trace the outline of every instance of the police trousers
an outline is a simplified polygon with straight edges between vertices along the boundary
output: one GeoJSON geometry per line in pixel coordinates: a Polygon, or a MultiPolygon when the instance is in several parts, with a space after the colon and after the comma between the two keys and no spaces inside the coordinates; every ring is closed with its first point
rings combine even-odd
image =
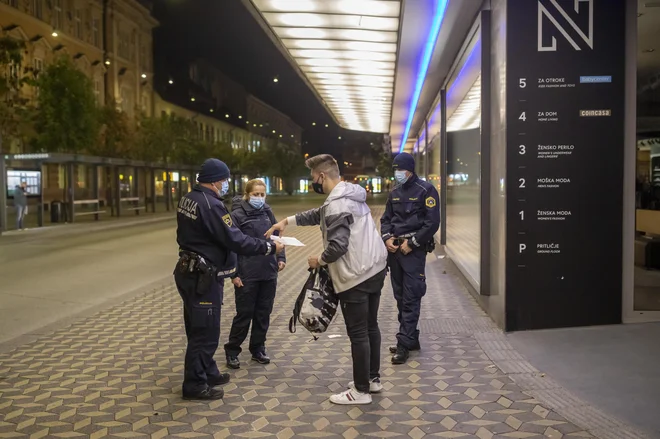
{"type": "Polygon", "coordinates": [[[275,297],[277,285],[277,279],[263,281],[245,281],[243,287],[235,289],[236,315],[233,320],[228,342],[224,347],[227,356],[238,356],[242,350],[241,345],[245,340],[252,325],[249,347],[249,351],[254,355],[260,352],[265,353],[265,344],[275,297]]]}
{"type": "Polygon", "coordinates": [[[381,334],[378,323],[378,314],[382,289],[386,275],[386,269],[350,289],[338,294],[348,336],[350,340],[353,366],[353,373],[355,388],[361,393],[369,393],[370,380],[380,377],[381,334]]]}
{"type": "Polygon", "coordinates": [[[221,307],[223,296],[223,286],[222,279],[213,278],[204,288],[200,290],[199,273],[181,273],[177,271],[174,275],[177,288],[183,302],[184,322],[187,339],[187,347],[185,357],[183,389],[183,395],[195,395],[209,387],[207,383],[218,379],[220,375],[214,356],[219,343],[221,307]]]}
{"type": "Polygon", "coordinates": [[[419,332],[417,328],[421,310],[421,302],[426,292],[426,282],[425,273],[426,253],[424,249],[413,248],[412,252],[405,256],[400,250],[388,255],[388,260],[394,297],[397,303],[399,328],[397,335],[397,344],[409,350],[419,348],[419,332]]]}

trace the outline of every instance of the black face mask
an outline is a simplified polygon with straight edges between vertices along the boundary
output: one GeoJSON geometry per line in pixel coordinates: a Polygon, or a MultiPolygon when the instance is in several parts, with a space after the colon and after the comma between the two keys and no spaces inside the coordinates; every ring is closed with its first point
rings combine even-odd
{"type": "Polygon", "coordinates": [[[316,194],[324,194],[323,187],[322,183],[314,182],[312,182],[312,188],[316,194]]]}

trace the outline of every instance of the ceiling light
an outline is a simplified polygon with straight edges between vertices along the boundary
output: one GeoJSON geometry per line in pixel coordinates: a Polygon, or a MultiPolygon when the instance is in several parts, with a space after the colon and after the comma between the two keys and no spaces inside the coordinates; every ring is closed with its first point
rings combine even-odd
{"type": "Polygon", "coordinates": [[[643,53],[651,53],[655,51],[655,49],[653,48],[649,48],[651,49],[647,49],[643,50],[643,53]]]}
{"type": "Polygon", "coordinates": [[[144,79],[148,78],[147,77],[147,74],[146,73],[142,73],[141,77],[144,79]]]}
{"type": "Polygon", "coordinates": [[[350,129],[385,133],[389,131],[393,93],[400,20],[403,0],[250,0],[277,37],[342,127],[350,129]]]}
{"type": "Polygon", "coordinates": [[[58,35],[57,31],[53,31],[51,35],[54,37],[58,37],[58,35]]]}
{"type": "Polygon", "coordinates": [[[170,79],[168,82],[171,86],[174,82],[174,81],[170,79]]]}

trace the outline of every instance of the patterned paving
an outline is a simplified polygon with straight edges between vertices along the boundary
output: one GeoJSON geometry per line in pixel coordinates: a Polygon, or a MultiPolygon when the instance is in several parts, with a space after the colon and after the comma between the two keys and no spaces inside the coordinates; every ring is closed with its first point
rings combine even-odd
{"type": "MultiPolygon", "coordinates": [[[[290,334],[287,325],[294,300],[306,276],[305,259],[321,249],[318,228],[307,228],[294,233],[309,247],[289,251],[289,265],[281,276],[268,347],[273,362],[267,366],[254,364],[243,354],[243,369],[232,373],[232,382],[225,387],[225,400],[208,403],[182,401],[180,394],[185,343],[180,300],[173,286],[153,290],[0,356],[0,438],[134,438],[295,438],[418,438],[426,437],[459,438],[570,438],[593,437],[520,390],[484,353],[477,339],[501,334],[463,289],[441,260],[430,261],[428,269],[429,292],[425,298],[421,325],[423,350],[414,354],[408,365],[392,367],[385,346],[393,341],[397,329],[395,307],[388,281],[380,314],[384,342],[382,375],[385,389],[370,406],[348,407],[330,405],[328,395],[343,389],[352,378],[350,347],[340,318],[320,340],[314,342],[301,327],[296,334],[290,334]]],[[[225,341],[233,313],[233,289],[226,290],[221,339],[225,341]]]]}

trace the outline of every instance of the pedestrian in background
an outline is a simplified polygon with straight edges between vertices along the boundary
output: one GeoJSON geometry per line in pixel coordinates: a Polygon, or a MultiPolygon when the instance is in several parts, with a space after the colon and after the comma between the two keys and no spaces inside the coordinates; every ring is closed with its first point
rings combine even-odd
{"type": "MultiPolygon", "coordinates": [[[[270,359],[266,354],[265,343],[277,287],[278,272],[282,271],[286,265],[285,252],[275,255],[256,255],[248,256],[238,255],[238,270],[232,278],[235,292],[236,315],[233,320],[228,342],[224,346],[228,368],[236,369],[240,368],[239,355],[242,351],[241,345],[245,340],[251,327],[249,350],[253,360],[261,364],[270,364],[270,359]]],[[[232,204],[232,221],[245,235],[259,239],[265,239],[264,234],[277,222],[270,207],[266,202],[266,185],[262,180],[254,179],[247,182],[243,197],[234,197],[232,204]]]]}
{"type": "Polygon", "coordinates": [[[26,182],[22,182],[21,184],[16,186],[14,190],[14,206],[16,210],[16,224],[17,230],[25,230],[25,219],[27,215],[28,211],[27,184],[26,182]]]}

